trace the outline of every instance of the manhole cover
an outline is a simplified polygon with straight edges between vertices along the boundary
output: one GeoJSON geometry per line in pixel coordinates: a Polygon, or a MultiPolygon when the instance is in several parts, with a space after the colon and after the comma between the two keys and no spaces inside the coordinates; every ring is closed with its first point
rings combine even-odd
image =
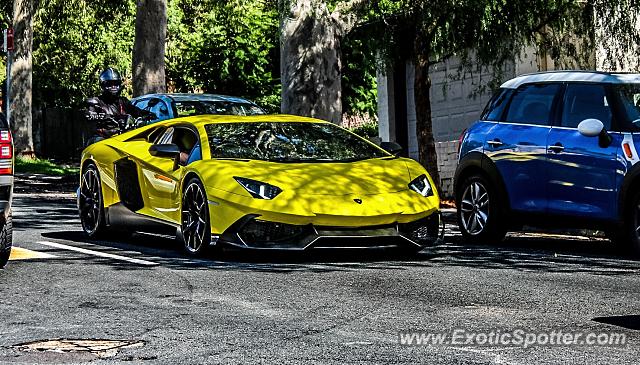
{"type": "Polygon", "coordinates": [[[62,353],[85,352],[91,353],[101,357],[111,357],[116,355],[118,350],[128,348],[142,347],[145,341],[123,340],[82,339],[51,339],[53,340],[36,341],[15,345],[12,347],[24,352],[53,352],[62,353]]]}

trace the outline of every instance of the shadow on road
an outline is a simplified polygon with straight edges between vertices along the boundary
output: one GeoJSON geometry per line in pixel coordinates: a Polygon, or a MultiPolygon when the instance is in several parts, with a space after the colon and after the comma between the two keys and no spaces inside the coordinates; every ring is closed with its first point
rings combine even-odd
{"type": "Polygon", "coordinates": [[[43,233],[43,237],[51,239],[92,244],[91,249],[117,249],[119,253],[125,252],[141,253],[143,259],[155,262],[163,266],[178,269],[247,270],[273,272],[305,271],[320,272],[356,270],[403,270],[413,267],[438,267],[457,266],[481,269],[505,269],[534,272],[589,273],[599,275],[636,275],[640,270],[640,262],[629,260],[614,253],[607,240],[591,240],[562,237],[510,237],[499,244],[463,245],[457,236],[450,237],[452,242],[426,249],[417,254],[409,255],[391,250],[316,250],[301,252],[282,252],[238,250],[226,250],[200,258],[194,258],[184,253],[181,246],[174,237],[139,233],[115,240],[90,240],[80,231],[56,231],[43,233]]]}
{"type": "Polygon", "coordinates": [[[596,322],[601,323],[622,327],[628,329],[640,331],[640,315],[628,315],[624,316],[599,317],[591,319],[596,322]]]}
{"type": "MultiPolygon", "coordinates": [[[[482,269],[507,269],[525,271],[561,272],[566,273],[581,272],[602,275],[637,275],[640,271],[640,262],[632,260],[605,239],[535,234],[510,234],[505,241],[480,244],[463,243],[455,225],[447,225],[446,243],[409,256],[393,251],[316,250],[303,252],[228,251],[196,259],[185,254],[174,237],[148,234],[136,234],[132,236],[106,240],[89,240],[80,229],[74,199],[68,197],[63,199],[32,196],[21,196],[15,203],[14,225],[17,231],[38,230],[44,238],[83,244],[91,243],[90,249],[99,249],[118,254],[118,250],[129,251],[133,254],[165,266],[186,269],[208,268],[226,270],[239,270],[286,271],[301,270],[324,271],[366,269],[377,270],[383,269],[402,270],[410,267],[431,266],[461,266],[482,269]]],[[[127,267],[124,262],[118,264],[127,267]]]]}

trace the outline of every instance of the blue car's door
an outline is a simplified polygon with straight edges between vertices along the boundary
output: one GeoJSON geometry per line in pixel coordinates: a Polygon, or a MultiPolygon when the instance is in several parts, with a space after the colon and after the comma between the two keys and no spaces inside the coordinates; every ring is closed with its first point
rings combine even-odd
{"type": "Polygon", "coordinates": [[[601,137],[588,137],[579,133],[577,127],[581,121],[592,118],[600,120],[608,131],[612,127],[612,113],[609,102],[610,98],[604,85],[592,84],[567,84],[563,99],[562,114],[559,125],[552,128],[549,134],[547,154],[548,158],[548,182],[547,187],[550,213],[600,219],[613,219],[616,215],[616,174],[619,164],[617,155],[622,141],[622,134],[612,132],[609,136],[613,139],[610,143],[601,137]]]}
{"type": "Polygon", "coordinates": [[[549,83],[523,85],[515,91],[509,104],[505,118],[490,130],[485,141],[484,150],[486,155],[492,159],[504,181],[512,210],[536,213],[544,213],[546,209],[546,173],[545,169],[547,137],[550,130],[551,120],[557,97],[561,88],[561,84],[549,83]]]}

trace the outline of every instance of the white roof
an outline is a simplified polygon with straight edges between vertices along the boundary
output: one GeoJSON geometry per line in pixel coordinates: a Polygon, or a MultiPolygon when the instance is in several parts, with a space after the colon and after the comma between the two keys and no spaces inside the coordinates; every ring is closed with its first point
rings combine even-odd
{"type": "Polygon", "coordinates": [[[545,72],[521,75],[502,84],[501,88],[507,88],[514,89],[524,84],[546,82],[590,82],[615,84],[636,83],[640,83],[640,74],[626,73],[611,73],[591,71],[552,71],[550,72],[545,72]]]}

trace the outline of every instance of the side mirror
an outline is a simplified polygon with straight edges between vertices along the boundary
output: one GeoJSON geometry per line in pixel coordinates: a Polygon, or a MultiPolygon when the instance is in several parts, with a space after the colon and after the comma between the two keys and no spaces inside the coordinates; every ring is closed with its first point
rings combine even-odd
{"type": "Polygon", "coordinates": [[[604,130],[604,124],[600,120],[596,119],[586,119],[579,123],[578,127],[578,131],[584,136],[589,137],[595,137],[600,135],[604,130]]]}
{"type": "Polygon", "coordinates": [[[381,148],[390,153],[394,155],[396,155],[400,154],[403,150],[402,146],[396,142],[390,141],[392,142],[382,142],[380,145],[381,148]]]}
{"type": "Polygon", "coordinates": [[[180,151],[179,147],[175,144],[155,144],[149,147],[149,152],[152,156],[159,157],[175,158],[180,155],[180,151]]]}

